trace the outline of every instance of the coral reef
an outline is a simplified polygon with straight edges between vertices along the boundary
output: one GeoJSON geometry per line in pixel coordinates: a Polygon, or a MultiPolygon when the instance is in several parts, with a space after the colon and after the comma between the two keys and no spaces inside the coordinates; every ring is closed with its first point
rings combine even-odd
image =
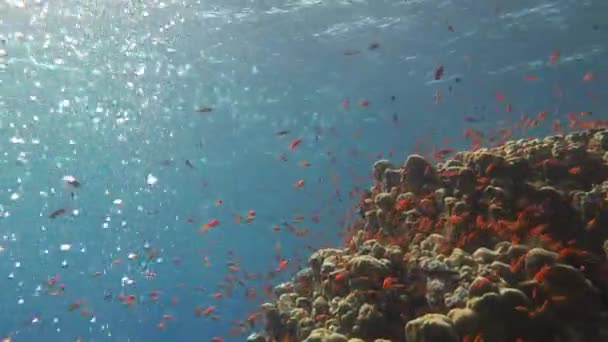
{"type": "Polygon", "coordinates": [[[400,168],[386,160],[376,162],[372,170],[375,184],[363,194],[359,206],[361,217],[351,225],[344,249],[320,249],[309,257],[309,267],[299,272],[292,281],[275,287],[276,302],[263,304],[267,328],[263,335],[257,334],[252,341],[397,341],[418,342],[441,341],[608,341],[608,205],[608,130],[594,129],[566,135],[511,141],[499,147],[460,152],[450,159],[435,166],[420,156],[411,154],[400,168]]]}

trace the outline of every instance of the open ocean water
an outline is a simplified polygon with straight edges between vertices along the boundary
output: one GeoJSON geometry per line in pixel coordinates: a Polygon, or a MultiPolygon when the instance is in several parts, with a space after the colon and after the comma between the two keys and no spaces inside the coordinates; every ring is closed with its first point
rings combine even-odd
{"type": "Polygon", "coordinates": [[[0,0],[0,334],[13,341],[244,341],[252,332],[265,330],[259,304],[272,300],[272,287],[294,276],[316,248],[342,246],[346,228],[358,217],[359,189],[370,188],[372,163],[384,158],[400,163],[412,152],[432,157],[472,148],[464,132],[484,132],[489,136],[510,128],[509,138],[547,135],[555,120],[567,120],[568,112],[584,112],[606,120],[607,78],[608,2],[599,0],[451,0],[331,0],[201,0],[197,1],[101,0],[0,0]],[[522,130],[511,128],[525,116],[539,121],[522,130]]]}

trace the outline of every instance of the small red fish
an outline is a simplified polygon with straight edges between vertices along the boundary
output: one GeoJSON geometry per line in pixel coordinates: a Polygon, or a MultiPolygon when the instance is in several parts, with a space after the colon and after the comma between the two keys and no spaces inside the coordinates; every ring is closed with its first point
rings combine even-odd
{"type": "Polygon", "coordinates": [[[588,72],[583,76],[583,80],[586,81],[590,81],[594,79],[595,78],[593,73],[592,72],[588,72]]]}
{"type": "Polygon", "coordinates": [[[549,61],[551,63],[555,63],[559,60],[560,54],[560,52],[556,50],[551,55],[549,61]]]}
{"type": "Polygon", "coordinates": [[[73,303],[68,307],[68,311],[72,312],[73,311],[77,309],[81,306],[82,303],[79,301],[77,301],[73,303]]]}
{"type": "Polygon", "coordinates": [[[397,283],[397,278],[391,277],[386,277],[383,282],[382,288],[385,289],[386,289],[393,286],[393,285],[397,283]]]}
{"type": "Polygon", "coordinates": [[[299,180],[292,186],[297,189],[297,188],[301,188],[303,185],[304,187],[305,181],[302,179],[299,180]]]}
{"type": "Polygon", "coordinates": [[[281,260],[279,263],[278,267],[277,267],[276,271],[279,272],[283,270],[287,267],[288,263],[288,260],[281,260]]]}
{"type": "Polygon", "coordinates": [[[204,227],[202,228],[209,229],[207,228],[212,228],[218,226],[220,222],[219,221],[219,220],[215,218],[210,220],[202,226],[204,227]]]}
{"type": "Polygon", "coordinates": [[[291,141],[289,145],[289,150],[293,150],[299,146],[302,142],[302,139],[295,139],[291,141]]]}
{"type": "Polygon", "coordinates": [[[56,275],[50,278],[48,282],[47,283],[48,286],[50,287],[54,286],[57,281],[58,281],[60,277],[59,274],[56,275]]]}
{"type": "Polygon", "coordinates": [[[580,166],[576,166],[571,168],[568,170],[568,174],[569,173],[573,175],[579,175],[581,172],[581,168],[580,166]]]}
{"type": "Polygon", "coordinates": [[[537,120],[544,120],[546,118],[547,114],[547,112],[543,112],[545,111],[541,112],[537,115],[537,120]]]}
{"type": "Polygon", "coordinates": [[[434,80],[440,80],[444,73],[444,67],[443,65],[439,65],[439,66],[435,68],[434,73],[434,80]]]}
{"type": "Polygon", "coordinates": [[[370,102],[368,100],[364,99],[363,99],[359,101],[359,106],[364,108],[369,106],[370,102]]]}

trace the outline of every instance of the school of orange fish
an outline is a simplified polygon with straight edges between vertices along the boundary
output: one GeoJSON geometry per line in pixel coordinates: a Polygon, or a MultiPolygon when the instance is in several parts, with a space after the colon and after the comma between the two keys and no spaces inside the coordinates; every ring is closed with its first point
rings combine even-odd
{"type": "MultiPolygon", "coordinates": [[[[544,110],[532,115],[522,113],[511,127],[493,130],[465,129],[464,136],[472,143],[468,151],[457,152],[449,147],[435,147],[433,151],[410,155],[404,162],[379,159],[372,167],[373,182],[367,191],[356,187],[351,193],[361,198],[351,214],[359,216],[344,233],[344,247],[315,249],[304,267],[289,281],[276,285],[273,290],[274,299],[261,306],[265,329],[249,336],[248,341],[315,341],[374,342],[397,341],[418,342],[441,341],[467,342],[580,341],[608,341],[608,122],[589,112],[566,112],[565,120],[544,110]],[[551,135],[535,138],[528,135],[536,128],[542,128],[551,135]]],[[[516,110],[500,90],[495,98],[509,114],[516,110]]],[[[446,70],[440,65],[433,71],[433,80],[440,80],[446,70]]],[[[597,75],[586,71],[579,82],[592,82],[597,75]]],[[[558,51],[551,53],[547,64],[558,63],[558,51]]],[[[538,81],[538,75],[526,75],[522,81],[538,81]]],[[[477,123],[484,118],[464,117],[466,122],[477,123]]],[[[370,100],[360,100],[359,107],[370,107],[370,100]]],[[[302,141],[298,139],[289,144],[291,150],[302,141]]],[[[351,101],[343,100],[343,106],[348,107],[351,101]]]]}
{"type": "MultiPolygon", "coordinates": [[[[358,187],[349,192],[350,198],[361,198],[347,215],[358,218],[343,232],[345,245],[323,249],[309,248],[312,254],[306,263],[277,256],[277,264],[265,274],[246,273],[236,261],[228,261],[228,276],[210,296],[217,300],[230,296],[237,285],[244,288],[248,299],[261,301],[260,308],[234,323],[227,336],[247,337],[247,341],[409,341],[608,341],[608,206],[608,122],[589,112],[567,113],[565,120],[544,110],[532,115],[521,113],[511,126],[499,129],[466,128],[463,135],[470,143],[470,151],[458,152],[448,146],[436,147],[431,151],[423,151],[421,147],[432,139],[432,134],[421,136],[413,154],[402,163],[383,159],[373,164],[370,189],[358,187]],[[278,273],[297,271],[291,281],[258,286],[261,277],[272,281],[278,273]],[[553,134],[542,138],[525,138],[529,131],[546,126],[553,134]]],[[[310,217],[299,215],[291,221],[272,226],[275,232],[287,231],[297,237],[306,237],[310,231],[304,221],[320,222],[315,214],[310,217]]],[[[192,315],[204,319],[221,320],[216,310],[222,303],[192,306],[192,315]]],[[[187,223],[200,224],[198,232],[203,237],[211,229],[222,229],[220,218],[210,217],[200,221],[187,217],[187,223]]],[[[48,294],[54,296],[66,294],[58,274],[49,277],[45,285],[48,294]]],[[[66,309],[89,318],[93,315],[85,300],[76,299],[66,309]]],[[[503,91],[497,91],[495,100],[505,112],[513,114],[518,110],[503,91]]],[[[235,213],[233,224],[255,223],[257,212],[252,208],[243,214],[235,213]]],[[[286,155],[297,150],[306,138],[293,137],[278,160],[288,162],[286,155]]],[[[159,258],[159,250],[147,247],[144,254],[130,253],[124,256],[129,260],[159,258]]],[[[137,305],[137,294],[120,294],[115,298],[127,307],[137,305]]],[[[159,319],[156,329],[168,329],[176,318],[167,312],[159,319]]],[[[48,219],[55,220],[70,213],[64,207],[48,212],[48,219]]],[[[440,80],[448,70],[440,64],[432,72],[432,80],[440,80]]],[[[63,181],[75,191],[81,186],[74,176],[66,176],[63,181]]],[[[308,186],[307,179],[301,178],[288,185],[297,191],[308,186]]],[[[579,82],[595,82],[598,76],[592,72],[583,72],[579,82]]],[[[374,105],[370,99],[360,99],[356,103],[363,110],[374,105]]],[[[559,63],[559,51],[549,55],[548,64],[559,63]]],[[[468,116],[463,120],[471,124],[482,122],[484,118],[468,116]]],[[[147,295],[152,302],[161,297],[161,291],[152,291],[147,295]]],[[[296,162],[301,168],[315,168],[307,159],[296,162]]],[[[439,105],[444,97],[438,88],[432,99],[439,105]]],[[[540,78],[536,75],[523,75],[523,82],[534,82],[540,78]]],[[[213,107],[201,106],[196,113],[213,113],[213,107]]],[[[345,98],[341,105],[346,111],[351,107],[351,101],[345,98]]],[[[290,136],[290,130],[274,132],[279,137],[290,136]]],[[[360,50],[342,52],[346,56],[358,55],[360,50]]],[[[154,280],[155,273],[147,270],[146,279],[154,280]]],[[[369,50],[379,49],[379,44],[372,43],[369,50]]],[[[400,119],[394,114],[391,120],[397,125],[400,119]]],[[[215,336],[213,342],[223,341],[225,337],[215,336]]],[[[202,264],[210,265],[209,257],[205,256],[202,264]]],[[[103,272],[95,272],[92,277],[103,277],[103,272]]],[[[223,200],[217,199],[214,205],[223,206],[223,200]]],[[[170,297],[171,303],[176,304],[180,298],[170,297]]],[[[369,157],[383,158],[383,152],[369,157]]],[[[124,263],[119,257],[112,264],[124,263]]],[[[391,159],[395,150],[385,155],[391,159]]],[[[187,159],[186,166],[195,168],[187,159]]]]}

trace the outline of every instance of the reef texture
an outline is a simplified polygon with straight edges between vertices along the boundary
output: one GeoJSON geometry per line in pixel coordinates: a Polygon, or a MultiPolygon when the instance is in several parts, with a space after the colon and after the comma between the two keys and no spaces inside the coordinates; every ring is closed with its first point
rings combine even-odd
{"type": "Polygon", "coordinates": [[[376,183],[364,193],[359,204],[360,216],[350,227],[345,247],[341,249],[320,249],[310,256],[308,268],[302,269],[291,281],[275,286],[276,302],[263,304],[267,331],[249,338],[253,341],[353,342],[358,341],[456,342],[567,341],[608,341],[608,163],[608,131],[597,129],[559,136],[511,141],[499,147],[462,152],[435,166],[419,155],[411,155],[400,168],[386,160],[377,161],[372,168],[376,183]]]}

